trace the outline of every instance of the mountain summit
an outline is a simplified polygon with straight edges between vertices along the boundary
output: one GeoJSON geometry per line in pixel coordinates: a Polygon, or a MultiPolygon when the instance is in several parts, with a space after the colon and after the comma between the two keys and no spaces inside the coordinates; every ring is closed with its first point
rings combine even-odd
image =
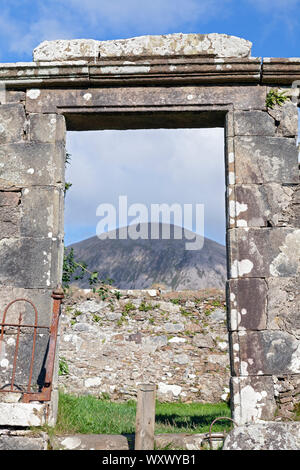
{"type": "MultiPolygon", "coordinates": [[[[75,259],[87,263],[89,271],[98,271],[101,279],[110,278],[114,280],[113,285],[121,289],[142,289],[149,288],[155,283],[163,284],[167,289],[178,290],[193,290],[212,287],[219,288],[224,288],[226,279],[226,247],[205,237],[203,246],[201,250],[186,250],[186,244],[194,241],[190,238],[197,235],[191,232],[172,225],[168,227],[164,224],[157,224],[159,231],[159,239],[120,239],[127,231],[127,227],[116,230],[116,239],[100,239],[96,236],[71,245],[67,248],[74,248],[75,259]],[[167,239],[162,239],[162,229],[170,228],[171,238],[167,239]],[[174,230],[181,231],[183,239],[174,239],[174,230]]],[[[150,223],[135,226],[136,230],[147,229],[150,237],[150,223]]],[[[87,279],[83,279],[77,283],[82,287],[89,287],[87,279]]]]}

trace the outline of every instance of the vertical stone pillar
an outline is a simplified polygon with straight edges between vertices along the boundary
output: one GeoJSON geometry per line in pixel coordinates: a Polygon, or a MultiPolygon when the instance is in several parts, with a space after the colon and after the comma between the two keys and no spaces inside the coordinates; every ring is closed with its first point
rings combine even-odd
{"type": "Polygon", "coordinates": [[[300,340],[299,283],[300,241],[299,218],[299,183],[298,154],[296,142],[298,123],[297,105],[291,100],[287,100],[284,106],[271,109],[235,111],[228,117],[226,143],[228,182],[227,240],[228,246],[228,283],[227,287],[228,321],[230,337],[231,371],[231,390],[233,419],[240,424],[274,420],[277,414],[290,415],[294,404],[292,396],[286,401],[281,402],[281,394],[300,387],[300,340]],[[285,382],[285,389],[280,385],[285,382]]]}
{"type": "MultiPolygon", "coordinates": [[[[50,326],[52,313],[52,291],[61,280],[62,270],[64,229],[63,224],[65,149],[65,140],[66,130],[64,117],[56,114],[26,114],[24,106],[25,93],[7,92],[8,104],[0,104],[0,312],[2,317],[5,306],[11,301],[17,298],[29,299],[34,303],[38,311],[40,326],[50,326]]],[[[33,376],[33,387],[36,392],[42,383],[48,342],[48,333],[42,329],[38,331],[33,376]]],[[[13,343],[5,337],[0,360],[0,386],[5,385],[11,376],[13,347],[8,346],[13,343]]],[[[25,361],[24,370],[17,366],[16,382],[21,388],[26,383],[28,371],[28,353],[32,339],[25,337],[20,343],[19,359],[25,361]]],[[[23,308],[25,321],[31,322],[33,317],[29,306],[19,304],[11,313],[10,322],[23,308]]],[[[0,393],[0,401],[7,401],[7,395],[0,393]]]]}

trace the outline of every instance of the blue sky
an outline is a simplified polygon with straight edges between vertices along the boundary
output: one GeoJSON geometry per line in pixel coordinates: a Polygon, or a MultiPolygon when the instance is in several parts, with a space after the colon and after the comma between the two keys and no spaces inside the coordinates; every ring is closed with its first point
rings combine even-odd
{"type": "MultiPolygon", "coordinates": [[[[105,40],[152,34],[185,33],[223,33],[242,37],[253,42],[252,57],[296,57],[300,55],[300,0],[47,0],[0,0],[1,11],[0,20],[0,62],[32,61],[32,49],[44,40],[82,38],[105,40]]],[[[66,244],[95,235],[97,219],[94,212],[101,202],[117,203],[117,195],[128,194],[129,203],[200,203],[205,203],[206,214],[205,235],[224,244],[225,223],[224,216],[223,135],[221,130],[149,131],[128,132],[68,133],[68,149],[72,154],[72,162],[67,171],[67,178],[73,185],[67,196],[65,218],[66,244]],[[164,173],[163,168],[168,168],[168,174],[164,173]]]]}
{"type": "Polygon", "coordinates": [[[190,32],[205,33],[214,32],[230,34],[246,38],[253,42],[253,56],[265,56],[286,57],[299,56],[300,0],[129,0],[0,0],[1,11],[0,22],[0,62],[27,61],[31,59],[32,49],[42,41],[48,39],[81,38],[92,38],[102,40],[131,37],[137,35],[181,32],[186,33],[190,32]]]}

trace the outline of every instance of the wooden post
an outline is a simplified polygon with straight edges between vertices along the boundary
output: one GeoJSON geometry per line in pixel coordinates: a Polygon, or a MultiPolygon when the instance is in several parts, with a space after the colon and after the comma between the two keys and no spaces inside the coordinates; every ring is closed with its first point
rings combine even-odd
{"type": "Polygon", "coordinates": [[[135,443],[135,450],[154,450],[154,437],[155,415],[155,394],[156,386],[153,384],[143,384],[139,386],[137,398],[136,426],[135,443]]]}

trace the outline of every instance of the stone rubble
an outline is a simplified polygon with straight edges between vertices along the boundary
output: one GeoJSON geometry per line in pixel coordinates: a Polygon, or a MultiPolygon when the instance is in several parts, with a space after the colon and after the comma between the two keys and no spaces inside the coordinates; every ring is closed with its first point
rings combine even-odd
{"type": "Polygon", "coordinates": [[[219,402],[227,397],[226,390],[229,386],[229,364],[228,341],[224,293],[220,291],[196,291],[191,294],[184,293],[160,294],[157,290],[155,298],[149,291],[120,291],[120,299],[113,293],[104,301],[96,294],[75,289],[73,294],[66,298],[61,319],[60,347],[59,356],[67,363],[69,374],[59,376],[59,385],[65,392],[77,394],[89,394],[100,397],[105,396],[115,401],[124,401],[136,398],[138,383],[157,383],[157,398],[162,401],[203,402],[219,402]]]}

